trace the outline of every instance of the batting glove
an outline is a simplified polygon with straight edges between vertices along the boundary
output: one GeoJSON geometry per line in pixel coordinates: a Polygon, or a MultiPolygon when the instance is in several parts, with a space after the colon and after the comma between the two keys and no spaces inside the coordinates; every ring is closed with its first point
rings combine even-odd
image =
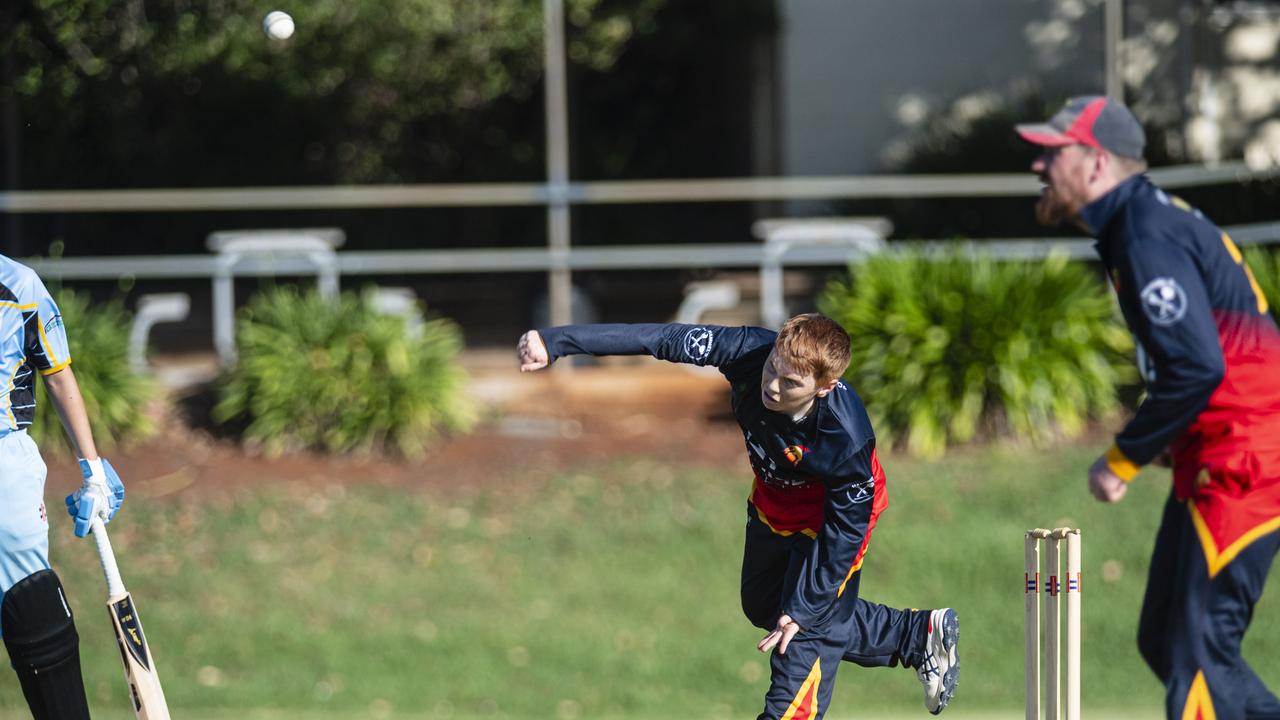
{"type": "Polygon", "coordinates": [[[104,459],[100,458],[93,460],[78,460],[84,481],[82,487],[66,497],[67,512],[74,520],[74,532],[77,537],[85,537],[90,531],[92,518],[96,515],[102,519],[104,523],[109,523],[119,509],[124,499],[125,493],[123,484],[113,467],[104,459]]]}

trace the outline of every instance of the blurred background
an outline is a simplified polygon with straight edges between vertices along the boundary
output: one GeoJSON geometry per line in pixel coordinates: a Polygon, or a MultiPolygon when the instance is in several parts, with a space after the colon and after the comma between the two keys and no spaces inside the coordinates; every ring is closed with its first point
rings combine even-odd
{"type": "MultiPolygon", "coordinates": [[[[514,373],[510,346],[525,328],[571,321],[776,323],[791,313],[819,309],[842,321],[856,340],[849,378],[865,397],[901,491],[862,586],[869,597],[903,605],[956,604],[975,654],[953,712],[985,717],[1018,712],[1020,680],[1016,543],[1023,526],[1083,524],[1090,567],[1116,591],[1086,605],[1086,696],[1097,712],[1158,717],[1159,690],[1129,646],[1164,478],[1114,513],[1084,503],[1083,470],[1140,395],[1128,340],[1093,266],[1090,239],[1034,224],[1033,150],[1012,133],[1013,123],[1044,120],[1072,94],[1121,96],[1145,125],[1153,177],[1230,231],[1276,307],[1280,221],[1280,3],[1242,0],[783,0],[342,0],[6,0],[0,11],[0,252],[34,266],[60,300],[97,431],[134,494],[118,531],[126,582],[135,588],[172,703],[190,717],[625,717],[754,716],[768,673],[734,597],[745,466],[718,378],[648,362],[606,361],[526,378],[514,373]],[[944,551],[949,576],[937,576],[934,539],[943,528],[965,539],[944,551]],[[271,10],[292,15],[292,36],[272,37],[262,24],[271,10]]],[[[54,554],[80,615],[92,701],[107,714],[125,706],[89,553],[54,519],[54,554]]],[[[846,668],[832,717],[918,713],[914,677],[846,668]]],[[[51,411],[36,428],[50,461],[50,497],[76,484],[51,411]]],[[[1280,622],[1261,606],[1256,656],[1280,659],[1280,622]]],[[[16,682],[0,681],[0,716],[25,717],[16,682]]]]}

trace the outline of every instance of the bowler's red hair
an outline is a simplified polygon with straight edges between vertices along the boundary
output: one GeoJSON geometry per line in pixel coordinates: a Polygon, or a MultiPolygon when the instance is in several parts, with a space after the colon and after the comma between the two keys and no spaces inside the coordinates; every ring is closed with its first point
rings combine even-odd
{"type": "Polygon", "coordinates": [[[775,346],[779,359],[796,371],[814,376],[820,384],[841,377],[848,367],[851,355],[851,341],[845,330],[833,320],[817,313],[794,316],[782,326],[776,339],[775,346]]]}

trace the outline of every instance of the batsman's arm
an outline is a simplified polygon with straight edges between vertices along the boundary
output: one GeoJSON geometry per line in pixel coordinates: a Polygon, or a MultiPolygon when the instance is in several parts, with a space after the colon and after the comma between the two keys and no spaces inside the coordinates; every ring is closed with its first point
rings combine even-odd
{"type": "Polygon", "coordinates": [[[585,354],[596,356],[619,355],[647,355],[672,362],[707,366],[722,367],[763,346],[774,343],[777,334],[764,328],[674,324],[602,324],[561,326],[537,330],[545,345],[548,364],[567,355],[585,354]]]}
{"type": "Polygon", "coordinates": [[[812,544],[797,577],[797,585],[782,611],[805,630],[819,627],[827,621],[852,577],[860,568],[865,541],[874,525],[877,499],[876,488],[884,482],[884,476],[870,448],[863,448],[855,465],[862,471],[828,483],[825,499],[824,522],[817,540],[812,544]]]}
{"type": "Polygon", "coordinates": [[[85,537],[90,531],[92,519],[96,517],[108,523],[122,505],[125,493],[121,479],[109,462],[99,456],[94,441],[86,408],[78,384],[69,366],[44,376],[49,397],[59,416],[71,445],[79,458],[79,466],[84,482],[80,489],[67,496],[66,501],[68,512],[74,520],[74,532],[77,537],[85,537]]]}
{"type": "Polygon", "coordinates": [[[43,376],[50,400],[53,404],[60,419],[72,448],[80,459],[93,460],[98,458],[88,416],[83,397],[73,371],[69,365],[54,373],[43,376]]]}

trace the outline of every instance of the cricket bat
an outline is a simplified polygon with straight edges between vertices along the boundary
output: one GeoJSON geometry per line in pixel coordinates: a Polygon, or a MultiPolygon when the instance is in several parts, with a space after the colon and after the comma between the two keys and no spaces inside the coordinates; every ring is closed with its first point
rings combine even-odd
{"type": "Polygon", "coordinates": [[[92,520],[92,533],[95,539],[101,564],[107,584],[108,610],[121,653],[126,679],[138,720],[170,720],[170,715],[152,657],[144,635],[142,625],[130,594],[124,587],[110,541],[101,518],[95,516],[92,520]]]}

